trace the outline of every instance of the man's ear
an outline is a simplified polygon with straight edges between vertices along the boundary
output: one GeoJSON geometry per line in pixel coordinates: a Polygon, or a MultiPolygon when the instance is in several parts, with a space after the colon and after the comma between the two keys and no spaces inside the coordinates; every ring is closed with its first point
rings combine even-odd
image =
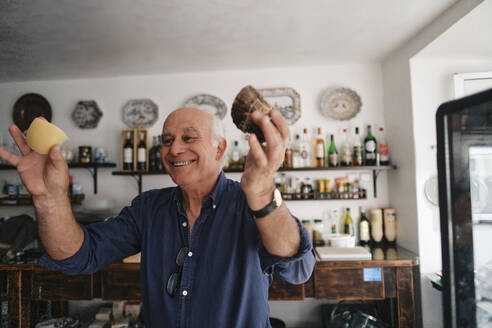
{"type": "Polygon", "coordinates": [[[222,160],[223,157],[225,153],[227,146],[227,142],[225,138],[221,138],[219,142],[217,148],[216,160],[218,161],[222,160]]]}

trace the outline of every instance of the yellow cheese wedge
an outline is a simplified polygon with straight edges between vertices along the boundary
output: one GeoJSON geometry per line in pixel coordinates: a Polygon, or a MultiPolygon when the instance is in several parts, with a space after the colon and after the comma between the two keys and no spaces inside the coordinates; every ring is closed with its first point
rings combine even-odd
{"type": "Polygon", "coordinates": [[[57,144],[61,144],[66,141],[68,137],[61,129],[54,125],[44,120],[39,118],[35,118],[31,124],[26,132],[26,141],[30,148],[36,151],[41,154],[47,154],[52,146],[57,144]]]}

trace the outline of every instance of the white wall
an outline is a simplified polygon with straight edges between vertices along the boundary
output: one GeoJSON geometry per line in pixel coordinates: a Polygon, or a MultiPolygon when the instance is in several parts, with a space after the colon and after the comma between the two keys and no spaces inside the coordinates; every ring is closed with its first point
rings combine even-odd
{"type": "MultiPolygon", "coordinates": [[[[414,127],[416,179],[418,221],[419,249],[424,250],[420,255],[420,267],[423,274],[435,272],[442,268],[441,255],[441,242],[439,208],[429,203],[424,196],[424,184],[429,177],[437,174],[436,149],[430,147],[436,145],[436,129],[435,114],[438,107],[441,103],[454,99],[453,73],[488,71],[492,70],[492,61],[483,61],[439,59],[426,59],[417,57],[411,60],[411,70],[413,113],[413,118],[416,123],[414,127]]],[[[431,308],[435,314],[426,316],[426,324],[430,327],[439,327],[442,322],[442,306],[441,293],[437,292],[430,287],[430,281],[424,276],[422,280],[422,309],[431,308]]]]}
{"type": "MultiPolygon", "coordinates": [[[[185,74],[57,81],[44,81],[20,83],[0,84],[0,97],[4,108],[0,113],[0,130],[5,135],[11,122],[11,109],[17,98],[26,92],[36,92],[46,96],[54,110],[53,123],[61,127],[69,137],[68,145],[73,148],[83,144],[109,148],[113,160],[119,164],[120,153],[119,149],[120,131],[126,127],[121,118],[122,108],[129,99],[149,97],[159,106],[160,119],[149,131],[151,135],[159,134],[165,117],[171,110],[177,108],[190,97],[204,92],[220,97],[229,107],[238,91],[249,83],[258,88],[279,87],[292,87],[301,95],[302,118],[292,127],[292,132],[301,132],[302,127],[308,127],[311,131],[318,126],[323,127],[323,134],[333,133],[338,137],[342,129],[369,124],[384,126],[381,72],[380,64],[369,65],[344,65],[302,68],[217,72],[185,74]],[[351,88],[360,95],[363,105],[360,113],[350,121],[344,122],[327,119],[319,113],[319,98],[322,91],[327,88],[341,86],[351,88]],[[104,114],[96,130],[82,130],[77,128],[71,120],[71,113],[78,100],[96,99],[104,114]]],[[[303,218],[320,217],[331,208],[337,207],[341,210],[345,207],[352,207],[353,218],[358,218],[358,207],[387,207],[394,204],[388,203],[387,173],[382,172],[378,180],[378,199],[372,197],[372,182],[368,181],[369,199],[361,201],[316,201],[294,202],[287,204],[293,213],[303,218]]],[[[129,203],[137,193],[137,185],[132,177],[112,176],[109,169],[100,171],[98,197],[116,199],[119,208],[129,203]]],[[[304,302],[277,302],[272,305],[272,315],[283,318],[292,325],[317,325],[312,315],[313,300],[304,302]]],[[[76,180],[83,184],[87,198],[93,198],[91,176],[85,169],[70,170],[76,180]]],[[[144,177],[143,190],[173,185],[170,177],[164,175],[144,177]]],[[[240,132],[234,126],[229,112],[224,121],[230,145],[234,139],[240,138],[240,132]]],[[[298,175],[314,178],[343,176],[342,172],[305,172],[298,175]]],[[[15,172],[0,171],[0,181],[19,182],[15,172]]],[[[0,216],[14,214],[19,209],[0,207],[0,216]]],[[[229,174],[232,178],[239,179],[241,174],[229,174]]],[[[397,207],[398,213],[404,213],[397,207]]]]}

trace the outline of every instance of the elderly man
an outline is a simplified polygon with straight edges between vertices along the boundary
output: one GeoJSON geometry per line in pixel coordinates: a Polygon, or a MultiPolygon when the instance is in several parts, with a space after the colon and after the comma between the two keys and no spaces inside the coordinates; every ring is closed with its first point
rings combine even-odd
{"type": "Polygon", "coordinates": [[[280,113],[274,110],[268,116],[255,112],[252,117],[265,135],[266,145],[261,145],[254,134],[249,136],[250,149],[240,184],[226,178],[221,168],[226,145],[220,123],[216,118],[196,108],[181,108],[171,113],[165,121],[163,128],[161,156],[166,169],[177,186],[144,192],[133,200],[131,205],[124,208],[118,216],[104,222],[82,227],[76,223],[67,197],[68,179],[68,168],[62,157],[59,146],[53,146],[48,155],[41,155],[30,149],[16,126],[9,127],[10,132],[24,156],[18,157],[0,148],[0,155],[16,167],[22,180],[33,196],[41,239],[48,255],[42,257],[41,264],[46,267],[59,270],[69,274],[89,274],[125,257],[141,251],[141,283],[145,324],[151,327],[269,327],[268,289],[274,272],[287,281],[293,283],[301,283],[309,279],[315,262],[312,246],[306,230],[289,212],[286,206],[276,201],[273,177],[282,160],[289,135],[288,126],[280,113]]]}

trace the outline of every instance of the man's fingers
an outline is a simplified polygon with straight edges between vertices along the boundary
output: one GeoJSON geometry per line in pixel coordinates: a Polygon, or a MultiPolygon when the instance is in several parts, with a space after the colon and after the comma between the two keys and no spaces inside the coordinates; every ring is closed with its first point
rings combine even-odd
{"type": "Polygon", "coordinates": [[[60,145],[53,145],[49,151],[48,156],[51,163],[56,169],[61,170],[65,170],[67,166],[67,165],[63,157],[60,149],[60,145]]]}
{"type": "Polygon", "coordinates": [[[286,145],[290,137],[290,131],[287,122],[280,112],[278,110],[274,109],[269,114],[271,118],[273,123],[277,128],[280,133],[281,137],[284,142],[285,146],[286,145]]]}
{"type": "Polygon", "coordinates": [[[12,165],[15,167],[17,167],[18,163],[19,163],[20,159],[19,157],[9,152],[2,147],[0,145],[0,157],[7,161],[12,165]]]}
{"type": "Polygon", "coordinates": [[[266,143],[267,143],[267,147],[271,148],[272,147],[279,144],[281,141],[281,136],[279,131],[275,125],[272,122],[269,116],[263,114],[255,111],[252,115],[253,120],[261,129],[264,135],[266,143]]]}
{"type": "Polygon", "coordinates": [[[11,125],[9,128],[9,132],[17,145],[22,154],[25,155],[29,154],[31,151],[31,149],[27,144],[24,137],[19,128],[15,125],[11,125]]]}
{"type": "Polygon", "coordinates": [[[249,142],[250,149],[249,153],[252,158],[257,166],[264,166],[268,164],[267,159],[262,146],[261,145],[255,134],[250,134],[248,138],[248,144],[249,142]]]}

